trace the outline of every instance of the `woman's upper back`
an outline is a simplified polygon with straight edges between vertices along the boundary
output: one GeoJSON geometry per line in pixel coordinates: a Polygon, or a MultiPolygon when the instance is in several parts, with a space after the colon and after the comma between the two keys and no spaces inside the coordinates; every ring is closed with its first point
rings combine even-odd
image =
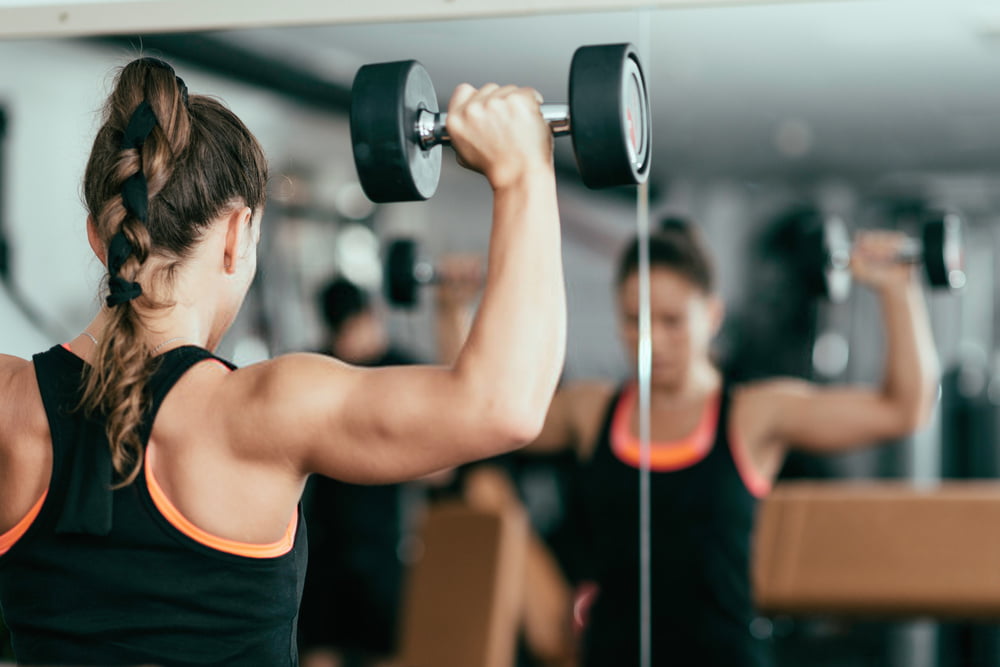
{"type": "MultiPolygon", "coordinates": [[[[270,543],[281,537],[296,507],[304,479],[301,475],[282,474],[272,460],[256,460],[244,450],[231,444],[230,422],[240,419],[239,410],[232,406],[222,385],[230,372],[219,363],[198,363],[181,376],[160,405],[149,440],[157,456],[150,470],[161,488],[182,515],[207,533],[226,539],[252,543],[270,543]]],[[[16,357],[1,357],[0,366],[0,454],[0,536],[23,519],[49,487],[52,470],[52,438],[34,364],[16,357]]]]}
{"type": "MultiPolygon", "coordinates": [[[[25,532],[0,558],[0,596],[19,659],[31,662],[122,664],[153,661],[162,664],[166,655],[175,664],[294,664],[294,624],[305,566],[304,531],[298,518],[288,527],[286,543],[267,550],[216,538],[187,521],[156,482],[149,465],[130,485],[111,491],[112,465],[100,421],[86,419],[76,410],[84,361],[58,346],[36,358],[30,367],[36,375],[34,400],[13,401],[40,408],[48,425],[49,473],[51,477],[40,511],[25,532]]],[[[154,416],[186,372],[212,356],[197,348],[184,348],[165,354],[149,385],[151,404],[140,431],[147,442],[154,416]]],[[[174,456],[170,449],[153,442],[146,448],[168,462],[174,456]]],[[[202,426],[195,412],[190,430],[202,426]]],[[[10,432],[4,429],[5,449],[9,451],[10,432]]],[[[171,466],[160,466],[168,478],[171,466]]]]}

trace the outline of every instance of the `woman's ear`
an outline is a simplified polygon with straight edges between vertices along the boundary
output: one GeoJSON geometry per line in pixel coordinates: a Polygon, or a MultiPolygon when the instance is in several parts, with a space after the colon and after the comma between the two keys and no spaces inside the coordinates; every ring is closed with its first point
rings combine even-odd
{"type": "Polygon", "coordinates": [[[228,215],[226,221],[227,227],[224,251],[224,269],[226,273],[234,275],[237,271],[237,262],[246,255],[245,247],[253,243],[252,212],[248,206],[234,208],[228,215]]]}
{"type": "Polygon", "coordinates": [[[88,240],[93,252],[98,258],[102,264],[107,265],[107,250],[104,243],[100,238],[95,222],[91,216],[87,216],[87,232],[88,240]]]}

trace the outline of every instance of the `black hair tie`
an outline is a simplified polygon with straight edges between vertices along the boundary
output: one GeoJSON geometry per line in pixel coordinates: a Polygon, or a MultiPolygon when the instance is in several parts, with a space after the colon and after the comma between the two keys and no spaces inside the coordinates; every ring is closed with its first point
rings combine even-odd
{"type": "MultiPolygon", "coordinates": [[[[121,229],[111,238],[108,248],[109,293],[106,303],[110,308],[133,300],[142,294],[141,285],[137,282],[126,280],[119,275],[124,264],[134,253],[134,247],[121,229]]],[[[123,133],[121,144],[121,150],[141,149],[149,135],[159,122],[149,102],[144,99],[133,112],[123,133]]],[[[140,169],[124,181],[121,194],[124,207],[128,214],[145,224],[148,220],[148,184],[142,170],[140,157],[140,169]]],[[[173,73],[173,69],[163,61],[153,58],[146,58],[147,64],[164,68],[173,73]]],[[[187,103],[187,89],[183,82],[175,75],[186,106],[187,103]]]]}
{"type": "Polygon", "coordinates": [[[131,243],[122,231],[118,231],[112,238],[109,244],[107,260],[109,273],[109,295],[105,302],[110,308],[132,300],[143,294],[139,283],[125,280],[119,273],[124,264],[134,253],[134,249],[131,243]]]}
{"type": "Polygon", "coordinates": [[[188,89],[181,77],[177,76],[173,67],[168,63],[158,58],[147,56],[139,59],[139,61],[151,67],[155,67],[163,69],[175,75],[176,82],[184,105],[188,107],[188,89]]]}
{"type": "MultiPolygon", "coordinates": [[[[123,134],[121,145],[122,150],[140,149],[157,123],[157,119],[150,104],[144,100],[137,107],[133,113],[123,134]]],[[[122,185],[122,197],[124,206],[130,214],[144,223],[148,220],[148,188],[146,179],[141,169],[127,179],[122,185]]]]}
{"type": "Polygon", "coordinates": [[[187,109],[188,105],[189,97],[188,89],[185,83],[181,77],[175,75],[176,81],[181,94],[183,104],[187,109]]]}
{"type": "Polygon", "coordinates": [[[157,119],[151,106],[144,100],[135,109],[124,132],[121,145],[121,150],[136,149],[141,148],[146,139],[157,124],[157,119]]]}
{"type": "Polygon", "coordinates": [[[142,171],[135,173],[124,182],[122,188],[122,198],[124,206],[129,213],[136,218],[144,223],[148,221],[148,184],[142,171]]]}

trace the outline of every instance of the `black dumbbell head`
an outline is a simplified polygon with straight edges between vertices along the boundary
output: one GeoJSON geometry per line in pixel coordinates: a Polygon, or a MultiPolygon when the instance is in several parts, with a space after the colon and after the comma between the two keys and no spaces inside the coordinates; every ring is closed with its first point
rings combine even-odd
{"type": "Polygon", "coordinates": [[[415,130],[417,117],[421,109],[438,112],[437,98],[429,75],[418,61],[410,60],[366,65],[359,70],[352,85],[350,123],[353,152],[360,183],[367,197],[377,203],[426,200],[436,192],[441,170],[441,147],[423,150],[419,144],[415,130]]]}
{"type": "Polygon", "coordinates": [[[927,214],[922,231],[923,257],[925,271],[928,281],[933,287],[947,289],[957,289],[965,285],[966,279],[964,262],[965,258],[962,217],[954,211],[938,211],[927,214]]]}
{"type": "Polygon", "coordinates": [[[411,239],[398,239],[391,242],[388,246],[384,260],[384,287],[386,297],[391,304],[400,307],[412,307],[416,305],[419,285],[414,275],[417,258],[417,243],[411,239]]]}
{"type": "Polygon", "coordinates": [[[651,154],[651,125],[648,94],[643,73],[635,46],[626,43],[580,47],[574,54],[570,70],[569,97],[572,141],[584,184],[593,189],[644,183],[648,176],[651,154]]]}
{"type": "Polygon", "coordinates": [[[795,241],[788,250],[791,263],[799,276],[800,285],[805,288],[805,292],[813,298],[829,297],[830,292],[831,250],[829,246],[829,235],[823,219],[818,212],[804,211],[795,214],[787,224],[795,226],[788,233],[795,241]]]}

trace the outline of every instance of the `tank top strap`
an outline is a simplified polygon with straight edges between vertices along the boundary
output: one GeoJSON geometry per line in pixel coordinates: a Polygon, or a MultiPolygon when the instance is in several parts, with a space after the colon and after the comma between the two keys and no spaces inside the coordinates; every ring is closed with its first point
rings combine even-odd
{"type": "Polygon", "coordinates": [[[148,442],[156,415],[166,397],[170,391],[183,375],[194,366],[206,360],[211,360],[221,363],[230,370],[235,370],[236,366],[230,362],[198,346],[189,345],[175,348],[161,355],[156,369],[149,383],[149,393],[150,401],[139,429],[140,438],[144,448],[148,442]]]}
{"type": "MultiPolygon", "coordinates": [[[[55,346],[48,351],[34,356],[35,371],[49,423],[53,446],[53,482],[55,513],[55,532],[63,534],[106,536],[112,529],[115,476],[103,418],[98,415],[86,417],[79,408],[85,362],[61,346],[55,346]]],[[[215,359],[231,369],[236,367],[204,349],[194,346],[182,346],[161,355],[148,387],[150,400],[137,432],[144,448],[147,444],[157,412],[170,390],[185,372],[195,365],[208,359],[215,359]]]]}
{"type": "Polygon", "coordinates": [[[719,404],[715,429],[715,437],[709,457],[723,457],[732,462],[732,454],[730,450],[729,435],[729,421],[732,402],[732,385],[723,377],[719,392],[719,404]]]}
{"type": "Polygon", "coordinates": [[[86,417],[78,408],[85,365],[84,361],[61,346],[55,346],[47,351],[33,356],[33,363],[50,430],[53,452],[53,469],[47,500],[39,516],[39,522],[51,520],[57,532],[102,535],[110,531],[111,499],[90,491],[91,487],[110,489],[112,485],[110,453],[101,423],[98,419],[86,417]]]}

